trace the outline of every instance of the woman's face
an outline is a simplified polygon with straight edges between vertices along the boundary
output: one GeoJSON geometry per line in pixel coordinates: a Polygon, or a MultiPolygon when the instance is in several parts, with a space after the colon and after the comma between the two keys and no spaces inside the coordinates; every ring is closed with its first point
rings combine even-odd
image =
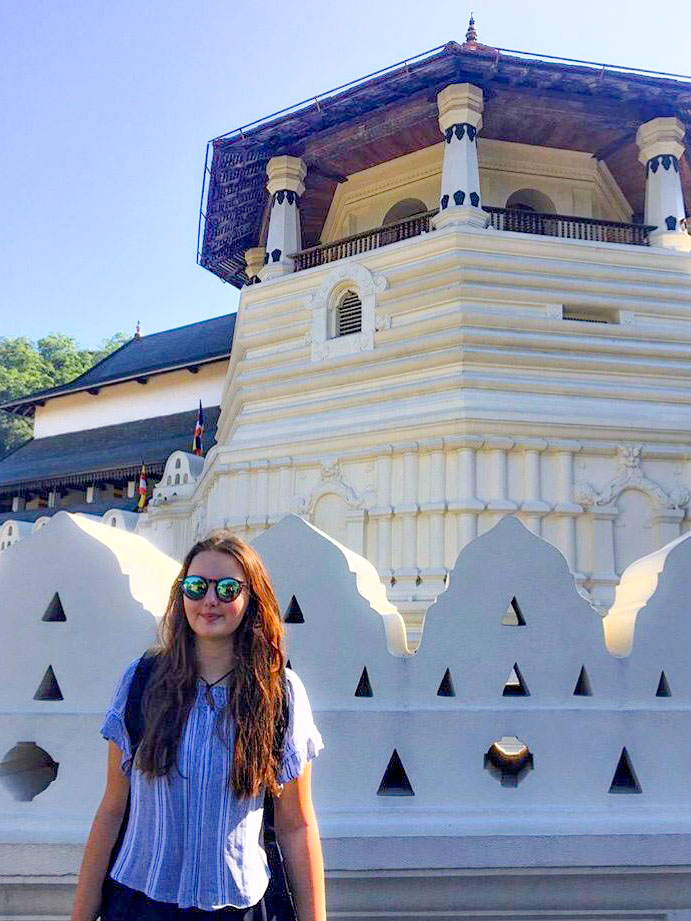
{"type": "Polygon", "coordinates": [[[183,595],[184,612],[190,627],[198,639],[218,640],[232,637],[242,620],[249,601],[249,586],[243,585],[241,593],[232,602],[220,602],[216,594],[216,580],[231,578],[244,582],[246,577],[243,567],[233,556],[223,552],[210,550],[201,552],[192,559],[187,574],[189,576],[200,576],[213,582],[209,587],[204,597],[195,601],[183,595]]]}

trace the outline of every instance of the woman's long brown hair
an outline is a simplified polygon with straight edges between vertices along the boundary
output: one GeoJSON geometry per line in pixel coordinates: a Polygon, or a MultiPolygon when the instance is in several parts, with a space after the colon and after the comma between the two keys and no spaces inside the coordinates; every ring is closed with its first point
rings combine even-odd
{"type": "Polygon", "coordinates": [[[160,626],[160,647],[156,663],[142,700],[145,730],[136,755],[137,767],[148,777],[163,776],[177,765],[177,755],[184,725],[196,695],[197,670],[194,635],[185,616],[181,585],[195,556],[204,551],[227,553],[241,565],[249,585],[249,600],[242,621],[233,635],[235,659],[233,677],[221,732],[225,739],[232,737],[229,731],[231,722],[235,724],[234,756],[229,785],[238,797],[257,795],[264,784],[273,795],[281,790],[276,778],[280,767],[279,725],[283,712],[283,678],[284,656],[282,651],[283,623],[268,572],[254,549],[227,531],[216,531],[193,546],[184,559],[181,571],[171,590],[168,606],[160,626]]]}

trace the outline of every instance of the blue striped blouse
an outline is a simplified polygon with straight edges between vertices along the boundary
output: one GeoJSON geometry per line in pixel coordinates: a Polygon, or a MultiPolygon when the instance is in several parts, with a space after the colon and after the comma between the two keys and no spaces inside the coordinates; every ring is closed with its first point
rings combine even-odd
{"type": "MultiPolygon", "coordinates": [[[[212,687],[215,708],[208,706],[205,684],[199,680],[195,702],[184,727],[178,755],[180,772],[172,768],[168,775],[150,780],[132,766],[131,744],[123,721],[127,694],[138,660],[130,663],[118,685],[100,732],[122,750],[122,769],[130,778],[131,801],[129,822],[120,853],[110,873],[115,880],[158,901],[212,911],[227,906],[248,907],[258,902],[267,888],[269,873],[261,838],[264,793],[252,798],[237,799],[226,784],[235,746],[233,733],[225,745],[215,727],[218,714],[229,692],[225,686],[212,687]]],[[[317,755],[322,746],[304,686],[293,670],[285,669],[290,716],[279,780],[283,784],[299,777],[308,761],[317,755]]]]}

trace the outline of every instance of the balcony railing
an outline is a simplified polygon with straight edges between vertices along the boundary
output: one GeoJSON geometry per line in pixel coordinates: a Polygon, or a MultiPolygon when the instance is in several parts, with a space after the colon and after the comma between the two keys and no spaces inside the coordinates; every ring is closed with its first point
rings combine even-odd
{"type": "Polygon", "coordinates": [[[648,245],[648,233],[656,228],[644,225],[594,219],[569,215],[551,214],[493,207],[488,206],[483,209],[489,213],[491,226],[498,230],[597,242],[617,243],[635,245],[648,245]]]}
{"type": "Polygon", "coordinates": [[[311,268],[365,252],[428,232],[431,228],[430,220],[437,210],[425,212],[385,226],[366,231],[329,243],[305,249],[293,255],[295,262],[295,271],[311,268]]]}
{"type": "MultiPolygon", "coordinates": [[[[648,235],[655,227],[565,215],[540,213],[486,206],[483,210],[488,213],[490,226],[497,230],[589,241],[638,245],[649,245],[648,235]]],[[[432,229],[431,219],[438,211],[432,210],[389,225],[361,232],[333,242],[312,247],[293,254],[296,271],[320,266],[428,232],[432,229]]]]}

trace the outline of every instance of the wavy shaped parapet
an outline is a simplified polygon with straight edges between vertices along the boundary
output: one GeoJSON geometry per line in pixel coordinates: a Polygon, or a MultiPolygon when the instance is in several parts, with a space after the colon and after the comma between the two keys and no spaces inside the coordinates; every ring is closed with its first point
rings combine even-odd
{"type": "Polygon", "coordinates": [[[656,594],[664,571],[669,579],[687,583],[691,575],[691,531],[650,554],[630,564],[623,573],[616,591],[614,603],[603,620],[606,644],[611,654],[618,657],[628,657],[633,649],[638,615],[656,594]]]}
{"type": "Polygon", "coordinates": [[[374,706],[394,706],[400,698],[405,682],[403,675],[413,659],[406,642],[405,624],[397,609],[387,600],[385,590],[374,567],[365,559],[337,542],[296,515],[289,515],[254,540],[253,544],[268,566],[286,624],[288,658],[322,708],[340,709],[344,706],[355,706],[358,698],[370,697],[374,706]]]}

